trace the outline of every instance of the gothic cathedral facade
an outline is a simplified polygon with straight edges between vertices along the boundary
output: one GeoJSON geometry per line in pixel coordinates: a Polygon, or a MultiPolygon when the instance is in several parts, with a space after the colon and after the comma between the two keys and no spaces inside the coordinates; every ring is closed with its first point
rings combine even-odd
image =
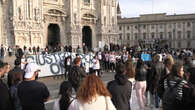
{"type": "Polygon", "coordinates": [[[54,46],[58,44],[65,45],[70,45],[74,48],[80,47],[84,44],[91,48],[99,47],[100,43],[102,45],[112,43],[117,43],[118,37],[117,28],[117,14],[118,0],[0,0],[0,43],[7,46],[15,46],[15,45],[31,47],[34,46],[39,46],[43,48],[47,46],[54,46]]]}

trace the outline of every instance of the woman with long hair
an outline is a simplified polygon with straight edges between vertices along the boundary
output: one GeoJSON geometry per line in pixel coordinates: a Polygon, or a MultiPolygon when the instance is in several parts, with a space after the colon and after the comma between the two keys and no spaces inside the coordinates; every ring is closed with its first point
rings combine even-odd
{"type": "Polygon", "coordinates": [[[56,100],[53,107],[53,110],[69,110],[70,107],[69,107],[73,101],[74,100],[73,95],[72,88],[73,88],[70,82],[66,81],[65,81],[61,84],[59,92],[60,96],[61,95],[60,99],[56,100]]]}
{"type": "Polygon", "coordinates": [[[163,110],[184,110],[182,109],[181,109],[183,105],[179,102],[183,102],[182,101],[184,94],[183,89],[185,84],[186,86],[187,82],[184,79],[184,75],[183,64],[180,62],[177,63],[172,66],[171,72],[168,76],[164,81],[164,91],[162,100],[163,104],[163,110]],[[177,101],[171,102],[172,100],[170,94],[175,94],[175,99],[173,99],[177,101]],[[169,91],[171,87],[171,90],[172,88],[171,93],[168,93],[168,89],[169,91]],[[174,89],[175,88],[177,89],[174,89]]]}
{"type": "Polygon", "coordinates": [[[136,79],[136,94],[138,99],[138,103],[140,108],[140,110],[144,110],[145,108],[146,103],[146,99],[145,94],[147,85],[146,87],[147,72],[147,68],[146,70],[144,63],[142,59],[139,59],[137,63],[136,70],[135,81],[136,79]]]}
{"type": "Polygon", "coordinates": [[[72,110],[116,110],[111,100],[111,96],[101,79],[97,76],[93,74],[90,75],[89,75],[83,80],[82,84],[79,89],[77,95],[77,100],[73,102],[77,106],[75,106],[69,109],[72,110]]]}
{"type": "Polygon", "coordinates": [[[135,84],[136,83],[135,80],[135,68],[132,61],[128,60],[126,63],[126,68],[127,72],[126,75],[128,79],[132,84],[132,90],[130,91],[132,91],[131,95],[130,104],[131,110],[138,110],[139,108],[138,109],[139,105],[137,103],[137,99],[136,95],[135,84]]]}

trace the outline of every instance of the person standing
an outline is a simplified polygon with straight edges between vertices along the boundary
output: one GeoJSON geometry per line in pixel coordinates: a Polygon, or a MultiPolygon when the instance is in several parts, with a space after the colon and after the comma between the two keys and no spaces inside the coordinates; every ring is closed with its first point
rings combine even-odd
{"type": "Polygon", "coordinates": [[[164,81],[164,85],[160,86],[163,88],[164,88],[162,100],[163,108],[163,110],[183,110],[187,108],[183,107],[183,104],[187,102],[182,102],[183,98],[185,98],[184,90],[187,83],[188,82],[184,80],[184,75],[183,64],[179,62],[180,63],[175,63],[172,67],[171,73],[166,77],[164,81]]]}
{"type": "Polygon", "coordinates": [[[12,49],[9,45],[8,50],[8,54],[10,58],[12,55],[13,50],[12,49]]]}
{"type": "Polygon", "coordinates": [[[117,67],[115,76],[115,80],[109,82],[107,86],[108,89],[112,96],[112,98],[111,99],[117,110],[131,110],[130,108],[130,104],[129,102],[131,97],[132,83],[128,81],[127,77],[126,76],[126,67],[125,65],[121,63],[118,67],[117,67]]]}
{"type": "Polygon", "coordinates": [[[33,55],[36,55],[36,48],[37,47],[33,46],[33,55]]]}
{"type": "Polygon", "coordinates": [[[66,81],[65,81],[63,82],[62,82],[60,86],[59,95],[61,95],[61,97],[59,99],[55,100],[53,108],[53,110],[69,110],[69,108],[71,108],[75,106],[76,105],[72,104],[74,100],[76,100],[74,96],[73,95],[72,86],[70,82],[66,81]]]}
{"type": "Polygon", "coordinates": [[[5,53],[5,49],[3,45],[1,45],[0,53],[1,52],[0,54],[2,60],[3,58],[4,60],[5,53]]]}
{"type": "Polygon", "coordinates": [[[20,59],[16,59],[14,63],[15,65],[15,67],[11,70],[8,72],[8,80],[7,81],[8,87],[11,87],[13,84],[13,77],[16,71],[17,72],[22,74],[20,75],[24,76],[25,73],[24,70],[21,69],[21,60],[20,59]]]}
{"type": "Polygon", "coordinates": [[[86,75],[85,71],[84,70],[81,66],[81,58],[78,57],[74,59],[74,65],[71,69],[70,73],[68,75],[68,82],[69,80],[75,90],[77,93],[77,91],[81,84],[83,79],[86,75]]]}
{"type": "Polygon", "coordinates": [[[0,110],[13,110],[12,106],[13,108],[13,106],[11,102],[11,98],[9,92],[9,91],[6,85],[2,80],[1,78],[4,74],[4,64],[1,60],[0,62],[0,110]]]}
{"type": "Polygon", "coordinates": [[[105,52],[104,63],[105,61],[105,71],[107,71],[108,72],[110,68],[109,57],[110,56],[109,52],[105,52]]]}
{"type": "Polygon", "coordinates": [[[112,52],[109,57],[110,67],[111,71],[114,72],[115,72],[116,64],[116,57],[114,52],[112,52]]]}
{"type": "Polygon", "coordinates": [[[15,72],[13,75],[12,85],[9,90],[10,91],[11,99],[13,103],[14,109],[17,110],[22,110],[20,102],[18,95],[17,88],[18,90],[18,85],[22,82],[23,78],[22,73],[18,72],[15,72]]]}
{"type": "Polygon", "coordinates": [[[158,86],[159,88],[159,84],[160,80],[164,77],[163,73],[164,75],[164,71],[165,67],[163,63],[162,62],[162,55],[160,54],[158,54],[154,56],[154,59],[153,66],[152,66],[150,74],[151,74],[151,80],[150,78],[151,84],[150,94],[151,92],[150,96],[151,94],[151,102],[153,98],[154,100],[155,98],[155,103],[154,103],[156,108],[158,109],[160,106],[160,98],[158,97],[157,90],[158,86]]]}
{"type": "Polygon", "coordinates": [[[39,82],[35,80],[35,78],[37,75],[39,71],[39,70],[36,64],[34,63],[31,63],[27,64],[25,71],[26,72],[24,78],[26,79],[18,85],[18,96],[20,100],[22,108],[22,110],[46,110],[45,107],[44,102],[47,102],[49,99],[50,94],[49,93],[48,89],[44,83],[39,82]]]}
{"type": "Polygon", "coordinates": [[[93,60],[93,70],[96,75],[100,77],[101,77],[100,68],[100,62],[98,58],[98,56],[95,56],[93,60]]]}
{"type": "Polygon", "coordinates": [[[21,59],[24,54],[22,49],[18,46],[16,46],[16,57],[19,59],[21,59]]]}
{"type": "Polygon", "coordinates": [[[71,107],[67,110],[116,110],[116,109],[111,100],[111,95],[100,78],[93,74],[89,75],[84,79],[82,84],[78,91],[77,95],[77,99],[72,102],[71,105],[75,104],[77,106],[69,106],[71,107]]]}
{"type": "Polygon", "coordinates": [[[132,84],[132,88],[131,91],[132,91],[131,95],[130,104],[131,110],[138,110],[139,108],[139,106],[137,102],[138,101],[136,96],[135,83],[136,83],[135,78],[135,69],[132,61],[128,60],[127,60],[125,64],[126,66],[127,71],[126,75],[128,79],[132,84]]]}
{"type": "Polygon", "coordinates": [[[72,61],[71,56],[67,56],[69,57],[65,58],[64,62],[65,70],[65,80],[70,72],[72,63],[72,61]]]}
{"type": "Polygon", "coordinates": [[[138,103],[140,108],[140,110],[144,110],[145,109],[146,101],[145,93],[146,91],[146,85],[147,71],[145,67],[144,63],[140,57],[137,63],[136,70],[135,81],[136,79],[136,94],[138,99],[138,103]]]}
{"type": "Polygon", "coordinates": [[[38,46],[36,50],[38,55],[39,53],[40,55],[40,47],[38,46]]]}

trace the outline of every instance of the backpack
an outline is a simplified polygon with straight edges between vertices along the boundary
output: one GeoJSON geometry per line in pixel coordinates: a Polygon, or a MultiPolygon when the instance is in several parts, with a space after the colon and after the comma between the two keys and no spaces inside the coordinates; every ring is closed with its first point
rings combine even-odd
{"type": "Polygon", "coordinates": [[[69,74],[68,75],[68,80],[69,80],[73,87],[79,87],[79,86],[81,82],[81,77],[80,73],[79,68],[75,67],[72,67],[69,74]]]}
{"type": "Polygon", "coordinates": [[[177,97],[177,91],[178,87],[177,89],[178,85],[183,81],[181,80],[177,81],[175,85],[173,86],[170,85],[170,81],[168,80],[166,80],[167,82],[166,81],[168,88],[166,88],[164,93],[163,96],[162,100],[163,110],[174,110],[174,108],[171,108],[175,106],[179,100],[175,98],[177,97]]]}
{"type": "Polygon", "coordinates": [[[11,99],[12,102],[14,106],[15,110],[22,110],[22,109],[19,97],[18,96],[18,88],[17,88],[19,84],[16,85],[12,86],[11,86],[9,90],[10,91],[11,99]]]}

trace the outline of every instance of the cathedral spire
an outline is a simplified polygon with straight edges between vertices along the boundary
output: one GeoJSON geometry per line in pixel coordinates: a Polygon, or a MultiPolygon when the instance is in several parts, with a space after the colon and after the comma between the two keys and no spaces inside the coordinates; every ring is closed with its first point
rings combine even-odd
{"type": "Polygon", "coordinates": [[[120,4],[118,2],[117,9],[117,18],[120,19],[121,17],[121,13],[120,4]]]}

